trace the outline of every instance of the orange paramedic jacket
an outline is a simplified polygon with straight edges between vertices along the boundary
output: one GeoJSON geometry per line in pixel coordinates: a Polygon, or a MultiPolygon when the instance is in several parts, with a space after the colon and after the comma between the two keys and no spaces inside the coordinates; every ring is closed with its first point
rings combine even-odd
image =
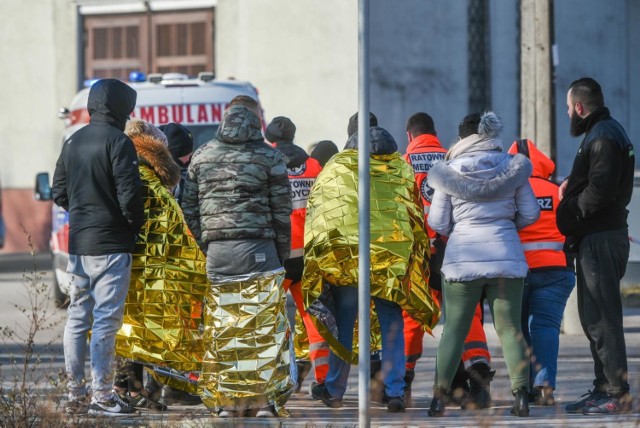
{"type": "Polygon", "coordinates": [[[554,162],[538,149],[531,140],[519,140],[514,142],[509,150],[510,154],[520,153],[528,156],[533,164],[533,171],[529,181],[540,206],[540,219],[533,224],[521,229],[519,233],[528,265],[531,270],[552,267],[567,267],[567,257],[563,250],[565,238],[559,231],[556,224],[556,211],[559,203],[558,192],[559,186],[548,179],[556,168],[554,162]]]}
{"type": "Polygon", "coordinates": [[[416,184],[419,188],[422,200],[424,213],[424,222],[431,244],[434,241],[436,234],[428,225],[427,220],[434,190],[428,186],[426,179],[431,168],[438,162],[443,161],[448,150],[443,148],[437,137],[430,134],[423,134],[414,138],[409,144],[406,151],[405,158],[412,167],[415,173],[416,180],[416,184]]]}
{"type": "Polygon", "coordinates": [[[304,227],[307,202],[311,189],[316,178],[322,169],[319,163],[316,159],[309,157],[303,164],[296,168],[289,168],[288,173],[291,189],[292,209],[291,220],[291,249],[290,258],[302,257],[304,246],[304,227]]]}

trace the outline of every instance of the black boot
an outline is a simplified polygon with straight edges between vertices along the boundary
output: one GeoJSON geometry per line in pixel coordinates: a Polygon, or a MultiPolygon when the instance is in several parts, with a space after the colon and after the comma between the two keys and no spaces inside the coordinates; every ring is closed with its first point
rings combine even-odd
{"type": "Polygon", "coordinates": [[[380,359],[372,359],[370,362],[370,386],[371,400],[375,402],[380,402],[386,404],[385,397],[385,387],[382,373],[381,369],[382,367],[382,363],[380,359]]]}
{"type": "Polygon", "coordinates": [[[415,377],[415,371],[413,370],[406,370],[404,378],[405,383],[404,394],[404,400],[405,404],[407,407],[411,406],[411,395],[412,391],[411,389],[412,383],[415,377]]]}
{"type": "Polygon", "coordinates": [[[311,361],[301,360],[296,361],[297,369],[297,387],[295,392],[300,392],[302,384],[311,370],[312,366],[311,361]]]}
{"type": "Polygon", "coordinates": [[[511,415],[522,417],[529,417],[529,408],[528,391],[526,387],[522,387],[517,390],[513,392],[515,398],[513,407],[511,411],[511,415]]]}
{"type": "Polygon", "coordinates": [[[455,375],[452,381],[450,392],[450,394],[447,398],[447,404],[452,404],[461,405],[465,401],[470,389],[469,384],[469,375],[465,369],[462,361],[460,361],[455,375]]]}
{"type": "Polygon", "coordinates": [[[428,415],[432,417],[439,417],[444,416],[445,410],[445,400],[449,393],[447,390],[441,387],[434,387],[434,395],[428,410],[428,415]]]}
{"type": "Polygon", "coordinates": [[[470,389],[467,397],[461,405],[461,409],[485,409],[491,407],[492,398],[490,392],[490,383],[495,375],[495,371],[492,371],[488,365],[484,363],[475,363],[466,370],[469,376],[470,389]]]}

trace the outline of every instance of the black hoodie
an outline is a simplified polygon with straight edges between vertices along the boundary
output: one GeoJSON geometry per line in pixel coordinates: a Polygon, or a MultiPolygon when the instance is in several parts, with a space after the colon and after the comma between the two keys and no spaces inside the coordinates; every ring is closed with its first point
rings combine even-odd
{"type": "Polygon", "coordinates": [[[123,132],[128,117],[135,107],[137,92],[123,82],[113,79],[102,79],[91,87],[88,100],[88,110],[91,117],[90,124],[80,129],[64,142],[61,154],[57,162],[53,180],[53,196],[55,202],[69,212],[69,253],[77,255],[99,255],[117,253],[131,253],[134,247],[136,234],[144,221],[144,213],[136,150],[132,142],[123,132]]]}

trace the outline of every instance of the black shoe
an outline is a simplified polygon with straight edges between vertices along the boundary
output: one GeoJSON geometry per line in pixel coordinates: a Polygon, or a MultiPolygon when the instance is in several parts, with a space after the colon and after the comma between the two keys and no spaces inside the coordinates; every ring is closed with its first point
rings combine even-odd
{"type": "Polygon", "coordinates": [[[327,407],[334,408],[339,408],[343,406],[342,400],[333,397],[328,391],[324,383],[322,384],[318,384],[311,387],[311,397],[317,400],[321,400],[327,407]]]}
{"type": "Polygon", "coordinates": [[[492,403],[492,398],[490,392],[490,383],[495,375],[495,371],[492,371],[488,365],[484,363],[478,363],[471,365],[467,371],[469,378],[469,382],[470,388],[467,396],[461,404],[461,409],[486,409],[491,407],[492,403]]]}
{"type": "Polygon", "coordinates": [[[549,387],[537,386],[532,389],[529,393],[529,402],[538,405],[547,406],[551,406],[555,404],[555,401],[553,393],[553,388],[549,387]]]}
{"type": "Polygon", "coordinates": [[[528,417],[530,412],[529,411],[529,395],[528,391],[526,387],[523,387],[514,392],[514,404],[512,409],[510,413],[515,416],[522,417],[528,417]]]}
{"type": "Polygon", "coordinates": [[[154,401],[159,401],[162,391],[162,386],[153,376],[149,375],[148,376],[147,382],[144,388],[147,397],[154,401]]]}
{"type": "Polygon", "coordinates": [[[589,390],[587,393],[582,395],[580,399],[566,405],[564,410],[569,413],[582,413],[585,407],[590,407],[597,401],[608,396],[606,393],[599,391],[593,391],[589,390]]]}
{"type": "Polygon", "coordinates": [[[202,404],[202,400],[199,396],[190,394],[186,392],[173,388],[165,384],[162,388],[161,396],[158,401],[163,404],[168,405],[181,405],[185,406],[202,404]]]}
{"type": "Polygon", "coordinates": [[[445,400],[449,392],[443,388],[439,387],[434,387],[434,395],[428,410],[428,415],[432,417],[439,417],[444,416],[445,410],[445,400]]]}
{"type": "Polygon", "coordinates": [[[167,411],[167,406],[164,404],[146,397],[140,394],[135,397],[129,394],[125,397],[129,405],[136,409],[144,410],[163,411],[167,411]]]}
{"type": "Polygon", "coordinates": [[[395,413],[401,412],[405,412],[405,406],[404,397],[402,396],[397,396],[395,397],[386,397],[388,402],[387,406],[388,412],[395,413]]]}

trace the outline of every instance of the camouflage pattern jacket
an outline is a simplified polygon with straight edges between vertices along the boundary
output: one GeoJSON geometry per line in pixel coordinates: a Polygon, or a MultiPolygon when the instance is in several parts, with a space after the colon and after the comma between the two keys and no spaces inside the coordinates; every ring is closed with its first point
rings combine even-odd
{"type": "Polygon", "coordinates": [[[244,106],[236,105],[226,110],[215,139],[207,143],[195,152],[191,160],[183,193],[183,210],[189,227],[203,250],[210,241],[248,239],[275,239],[279,260],[287,260],[290,250],[290,216],[292,209],[288,175],[282,154],[263,141],[259,117],[244,106]]]}

